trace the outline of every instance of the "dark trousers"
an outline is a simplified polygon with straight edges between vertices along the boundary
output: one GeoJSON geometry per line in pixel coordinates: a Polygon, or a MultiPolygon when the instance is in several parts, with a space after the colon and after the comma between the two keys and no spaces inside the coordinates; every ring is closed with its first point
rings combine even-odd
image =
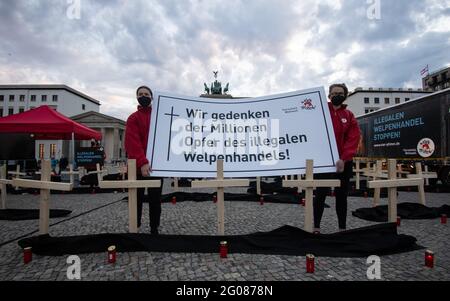
{"type": "MultiPolygon", "coordinates": [[[[315,179],[337,179],[341,180],[341,186],[335,188],[336,204],[336,211],[338,219],[339,229],[346,229],[347,209],[347,199],[350,181],[353,173],[353,162],[348,160],[345,164],[345,168],[343,173],[333,173],[321,174],[315,175],[315,179]]],[[[327,196],[330,192],[330,188],[325,187],[316,189],[315,196],[313,204],[314,210],[314,228],[320,228],[321,221],[323,214],[325,205],[325,201],[327,196]]]]}
{"type": "Polygon", "coordinates": [[[144,201],[149,203],[149,212],[150,226],[151,230],[157,230],[160,224],[161,208],[161,198],[162,190],[163,178],[151,177],[146,177],[138,176],[138,180],[161,180],[161,187],[157,188],[148,188],[148,194],[145,194],[145,188],[139,188],[137,191],[137,199],[138,205],[137,211],[138,227],[141,227],[141,222],[143,205],[144,201]]]}

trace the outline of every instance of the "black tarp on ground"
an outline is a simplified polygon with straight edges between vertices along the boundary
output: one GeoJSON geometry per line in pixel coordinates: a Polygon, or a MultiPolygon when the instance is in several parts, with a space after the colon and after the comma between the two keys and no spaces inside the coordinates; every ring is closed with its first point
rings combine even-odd
{"type": "MultiPolygon", "coordinates": [[[[277,179],[277,181],[273,182],[269,182],[261,181],[261,192],[264,194],[283,193],[287,194],[288,193],[294,194],[297,193],[298,189],[296,187],[292,188],[284,187],[282,185],[282,181],[277,179]]],[[[256,194],[256,181],[252,181],[251,183],[250,181],[250,188],[248,188],[247,192],[251,194],[256,194]]]]}
{"type": "Polygon", "coordinates": [[[382,255],[393,254],[411,251],[423,248],[416,244],[416,238],[406,235],[398,235],[396,225],[392,223],[383,224],[326,235],[315,235],[291,226],[285,226],[269,232],[259,232],[247,235],[223,236],[163,235],[154,236],[147,234],[105,234],[65,237],[38,236],[24,239],[17,242],[21,248],[31,247],[35,254],[46,256],[56,256],[91,253],[104,253],[110,245],[115,245],[118,252],[139,252],[143,251],[152,252],[201,253],[218,253],[220,241],[227,240],[229,253],[280,255],[302,256],[310,253],[316,256],[337,257],[366,257],[372,255],[382,255]]]}
{"type": "MultiPolygon", "coordinates": [[[[444,205],[438,208],[437,207],[433,208],[425,206],[421,204],[415,203],[401,203],[397,205],[397,215],[404,219],[432,219],[440,217],[443,213],[444,214],[450,215],[450,205],[444,205]]],[[[370,208],[360,208],[352,212],[352,215],[359,218],[370,221],[379,222],[388,222],[388,205],[384,205],[370,208]]]]}
{"type": "MultiPolygon", "coordinates": [[[[369,189],[367,186],[367,182],[366,180],[362,180],[361,182],[360,180],[360,189],[356,190],[356,183],[354,182],[350,182],[349,196],[354,197],[364,197],[365,193],[367,193],[367,197],[373,198],[374,194],[374,189],[369,189]]],[[[388,197],[388,193],[387,188],[382,188],[380,192],[380,197],[382,198],[386,198],[388,197]]]]}
{"type": "MultiPolygon", "coordinates": [[[[213,202],[213,198],[215,194],[211,193],[194,193],[180,192],[176,192],[160,196],[162,203],[167,203],[171,202],[173,197],[176,196],[176,202],[185,202],[189,201],[194,202],[213,202]]],[[[290,194],[275,194],[271,195],[264,195],[264,203],[292,204],[300,204],[300,198],[298,195],[290,194]]],[[[231,201],[248,202],[260,202],[260,196],[253,194],[241,194],[225,193],[224,197],[227,202],[231,201]]],[[[124,196],[123,200],[127,200],[129,198],[124,196]]],[[[325,203],[325,209],[330,207],[325,203]]]]}
{"type": "MultiPolygon", "coordinates": [[[[267,182],[261,181],[261,190],[263,194],[270,194],[274,193],[285,194],[296,194],[299,190],[296,188],[287,188],[282,186],[282,180],[272,182],[267,182]]],[[[350,187],[348,196],[355,197],[364,197],[365,193],[367,193],[367,197],[373,197],[374,193],[374,189],[368,189],[366,186],[366,181],[361,181],[359,190],[354,189],[356,183],[352,182],[350,187]]],[[[250,194],[256,194],[256,182],[250,182],[250,188],[246,191],[250,194]]],[[[387,198],[388,194],[386,188],[382,188],[380,194],[381,198],[387,198]]],[[[304,197],[304,192],[300,192],[300,196],[304,197]]]]}
{"type": "MultiPolygon", "coordinates": [[[[431,185],[425,186],[424,187],[425,192],[434,193],[450,193],[450,185],[436,184],[435,185],[431,185]]],[[[418,187],[416,186],[414,187],[399,187],[398,190],[399,191],[414,192],[418,192],[418,187]]]]}
{"type": "MultiPolygon", "coordinates": [[[[263,194],[282,193],[293,193],[297,192],[297,188],[288,188],[282,187],[282,178],[280,177],[270,177],[275,181],[271,182],[261,181],[261,189],[263,193],[263,194]]],[[[178,183],[179,187],[191,187],[191,185],[192,181],[197,179],[190,179],[182,178],[181,180],[180,178],[178,183]]],[[[247,192],[251,194],[256,194],[256,181],[250,181],[250,187],[247,192]]],[[[173,183],[170,185],[173,187],[173,183]]]]}
{"type": "MultiPolygon", "coordinates": [[[[170,202],[175,195],[177,202],[190,201],[196,202],[213,201],[214,193],[198,193],[180,192],[171,193],[161,196],[162,202],[170,202]]],[[[281,203],[300,204],[300,200],[299,197],[292,194],[277,194],[275,195],[263,195],[264,202],[273,203],[281,203]]],[[[260,202],[260,196],[253,194],[245,194],[225,193],[224,197],[226,201],[260,202]]]]}
{"type": "MultiPolygon", "coordinates": [[[[27,220],[34,220],[39,219],[39,209],[6,209],[4,210],[0,210],[0,220],[16,221],[27,220]]],[[[52,209],[50,212],[50,218],[55,218],[64,217],[69,215],[73,212],[69,210],[52,209]]]]}
{"type": "MultiPolygon", "coordinates": [[[[179,187],[183,187],[190,188],[191,186],[192,179],[190,178],[181,178],[179,179],[178,180],[178,185],[179,187]]],[[[172,181],[171,186],[174,187],[174,183],[172,181]]]]}
{"type": "MultiPolygon", "coordinates": [[[[374,196],[374,189],[362,189],[358,190],[354,189],[350,189],[348,195],[350,197],[365,197],[367,193],[367,197],[369,198],[373,198],[374,196]]],[[[383,198],[387,198],[388,196],[387,189],[385,189],[383,188],[380,193],[380,197],[383,198]]]]}
{"type": "MultiPolygon", "coordinates": [[[[80,185],[98,186],[98,178],[97,174],[91,174],[83,176],[80,180],[80,185]]],[[[122,175],[119,173],[115,173],[117,174],[110,174],[103,176],[103,180],[106,181],[121,181],[122,179],[122,175]]],[[[127,179],[127,175],[125,175],[125,180],[127,179]]]]}

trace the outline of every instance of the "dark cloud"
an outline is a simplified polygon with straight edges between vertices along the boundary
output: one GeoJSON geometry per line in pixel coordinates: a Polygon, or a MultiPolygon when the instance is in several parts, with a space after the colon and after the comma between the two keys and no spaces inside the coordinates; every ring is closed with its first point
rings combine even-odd
{"type": "Polygon", "coordinates": [[[449,62],[450,42],[448,33],[441,33],[431,32],[419,37],[413,36],[408,44],[404,45],[399,45],[394,41],[386,45],[386,48],[369,50],[354,56],[352,63],[352,67],[362,69],[369,77],[371,73],[382,75],[374,82],[379,86],[388,87],[402,87],[405,82],[418,82],[420,70],[427,65],[435,68],[439,68],[435,62],[449,62]]]}
{"type": "Polygon", "coordinates": [[[380,19],[369,19],[367,15],[371,13],[370,6],[365,0],[346,0],[342,2],[342,7],[338,10],[327,7],[321,6],[318,15],[321,19],[334,24],[334,30],[326,31],[323,37],[333,39],[333,36],[346,40],[357,40],[361,42],[374,43],[399,39],[416,31],[417,24],[415,19],[413,13],[424,11],[428,2],[421,0],[414,0],[380,1],[380,19]]]}

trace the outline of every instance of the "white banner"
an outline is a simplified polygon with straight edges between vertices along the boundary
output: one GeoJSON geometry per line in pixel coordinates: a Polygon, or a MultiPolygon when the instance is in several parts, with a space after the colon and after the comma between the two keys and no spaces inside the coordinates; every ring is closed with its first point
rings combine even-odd
{"type": "Polygon", "coordinates": [[[248,99],[218,99],[189,97],[159,92],[155,93],[152,111],[147,155],[152,169],[151,176],[172,177],[216,177],[216,161],[223,158],[225,177],[248,177],[305,174],[306,159],[314,159],[314,173],[336,172],[335,162],[339,160],[335,137],[324,88],[316,88],[289,93],[248,99]]]}

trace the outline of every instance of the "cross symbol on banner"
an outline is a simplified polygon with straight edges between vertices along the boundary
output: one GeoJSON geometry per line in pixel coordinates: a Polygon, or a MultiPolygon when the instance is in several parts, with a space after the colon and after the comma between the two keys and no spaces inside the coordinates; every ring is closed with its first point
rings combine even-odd
{"type": "Polygon", "coordinates": [[[178,117],[181,115],[174,114],[174,107],[172,106],[170,115],[169,113],[163,114],[171,117],[169,131],[169,140],[167,156],[167,161],[171,160],[170,159],[170,156],[171,140],[172,131],[173,117],[178,117]]]}

